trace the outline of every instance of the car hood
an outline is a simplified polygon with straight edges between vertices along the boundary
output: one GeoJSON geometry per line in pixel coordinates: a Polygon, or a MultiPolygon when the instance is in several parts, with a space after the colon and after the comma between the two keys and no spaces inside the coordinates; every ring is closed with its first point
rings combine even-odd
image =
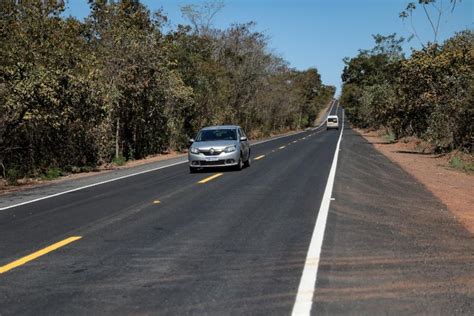
{"type": "Polygon", "coordinates": [[[211,148],[219,150],[229,146],[235,145],[235,146],[239,145],[237,141],[227,140],[224,140],[220,141],[213,141],[197,142],[193,143],[191,147],[197,148],[201,150],[208,150],[211,148]]]}

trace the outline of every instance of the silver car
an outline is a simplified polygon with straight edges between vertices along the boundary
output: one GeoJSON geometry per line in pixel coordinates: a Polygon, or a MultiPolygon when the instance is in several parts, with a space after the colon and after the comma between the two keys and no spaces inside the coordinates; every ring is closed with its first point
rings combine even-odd
{"type": "Polygon", "coordinates": [[[232,167],[240,171],[245,166],[250,166],[250,153],[251,151],[248,139],[241,127],[232,125],[217,126],[205,127],[199,131],[195,139],[190,140],[191,145],[188,152],[189,167],[191,174],[200,168],[217,167],[232,167]]]}

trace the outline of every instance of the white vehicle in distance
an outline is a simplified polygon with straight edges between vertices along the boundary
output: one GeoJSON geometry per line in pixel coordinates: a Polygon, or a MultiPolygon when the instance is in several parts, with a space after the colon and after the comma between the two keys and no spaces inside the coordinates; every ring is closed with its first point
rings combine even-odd
{"type": "Polygon", "coordinates": [[[327,125],[326,123],[327,130],[332,129],[339,129],[339,125],[338,116],[336,115],[329,115],[327,118],[327,125]]]}

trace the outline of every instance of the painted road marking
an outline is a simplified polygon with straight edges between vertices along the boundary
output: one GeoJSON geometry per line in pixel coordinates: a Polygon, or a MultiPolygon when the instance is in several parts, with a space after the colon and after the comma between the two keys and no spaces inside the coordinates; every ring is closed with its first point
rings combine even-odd
{"type": "Polygon", "coordinates": [[[283,149],[287,147],[286,146],[283,146],[279,147],[279,149],[283,149]]]}
{"type": "Polygon", "coordinates": [[[216,174],[215,174],[200,181],[197,183],[203,184],[208,182],[214,179],[223,175],[223,173],[218,173],[216,174]]]}
{"type": "Polygon", "coordinates": [[[153,204],[159,204],[162,202],[159,200],[155,200],[154,199],[153,204]]]}
{"type": "Polygon", "coordinates": [[[259,160],[265,157],[265,155],[261,155],[259,156],[254,158],[254,160],[259,160]]]}
{"type": "MultiPolygon", "coordinates": [[[[3,207],[0,207],[0,211],[9,209],[47,199],[78,191],[81,190],[119,180],[131,177],[138,175],[147,173],[174,166],[181,164],[188,163],[188,159],[184,158],[185,160],[146,170],[110,179],[103,181],[98,182],[83,186],[69,190],[63,191],[53,194],[34,199],[27,201],[14,204],[3,207]]],[[[302,131],[294,133],[287,135],[283,135],[276,137],[252,143],[250,144],[253,146],[283,138],[292,136],[300,134],[306,131],[302,131]]],[[[323,126],[326,123],[324,119],[318,126],[311,129],[313,131],[317,130],[323,126]]],[[[329,110],[326,114],[326,118],[330,113],[334,105],[334,99],[332,104],[329,110]]]]}
{"type": "Polygon", "coordinates": [[[0,267],[0,274],[4,273],[10,270],[27,263],[55,250],[73,242],[82,238],[82,236],[73,236],[68,238],[49,246],[31,254],[6,265],[0,267]]]}
{"type": "Polygon", "coordinates": [[[343,111],[342,127],[328,178],[324,194],[321,203],[307,255],[296,298],[294,306],[293,305],[292,315],[310,315],[312,306],[313,299],[317,276],[320,258],[321,249],[324,237],[327,219],[332,193],[336,171],[340,145],[342,138],[344,126],[344,113],[343,111]]]}
{"type": "Polygon", "coordinates": [[[299,141],[295,140],[291,143],[297,143],[299,141]]]}

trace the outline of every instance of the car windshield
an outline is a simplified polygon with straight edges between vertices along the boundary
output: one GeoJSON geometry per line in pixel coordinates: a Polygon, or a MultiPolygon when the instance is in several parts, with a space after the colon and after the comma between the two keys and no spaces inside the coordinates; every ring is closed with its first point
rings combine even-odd
{"type": "Polygon", "coordinates": [[[234,129],[216,129],[212,130],[211,129],[207,130],[203,130],[199,132],[196,138],[196,142],[207,141],[231,140],[237,140],[236,130],[234,129]]]}

